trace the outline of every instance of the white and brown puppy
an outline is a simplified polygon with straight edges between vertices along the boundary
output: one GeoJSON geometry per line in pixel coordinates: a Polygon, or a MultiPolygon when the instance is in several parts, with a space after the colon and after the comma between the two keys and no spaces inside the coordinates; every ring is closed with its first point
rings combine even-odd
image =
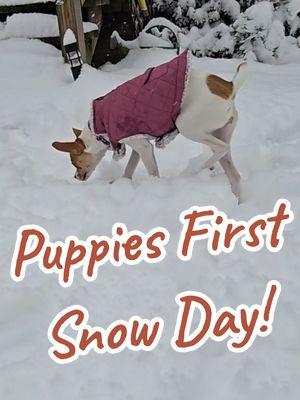
{"type": "MultiPolygon", "coordinates": [[[[248,65],[244,63],[239,65],[232,82],[223,79],[215,75],[205,73],[191,68],[183,99],[180,113],[175,123],[180,134],[192,141],[208,145],[214,154],[200,167],[199,171],[205,168],[211,168],[219,161],[229,180],[233,194],[240,200],[240,175],[232,161],[230,144],[233,132],[237,123],[237,113],[234,103],[235,95],[244,82],[248,65]]],[[[89,129],[88,125],[81,131],[73,129],[77,139],[73,142],[54,142],[53,147],[60,151],[68,152],[76,169],[75,178],[83,181],[88,179],[108,150],[108,146],[104,143],[97,140],[95,134],[89,129]]],[[[123,176],[131,179],[140,159],[141,159],[150,175],[159,177],[159,173],[154,153],[154,149],[149,138],[137,134],[121,141],[131,147],[132,151],[130,158],[124,172],[123,176]]]]}

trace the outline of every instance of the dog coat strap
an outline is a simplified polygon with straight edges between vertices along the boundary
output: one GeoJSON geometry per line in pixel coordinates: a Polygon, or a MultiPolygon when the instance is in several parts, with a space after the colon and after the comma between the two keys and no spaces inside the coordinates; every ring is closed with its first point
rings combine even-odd
{"type": "Polygon", "coordinates": [[[108,147],[112,147],[110,141],[105,138],[102,134],[95,134],[96,138],[96,140],[101,142],[107,146],[108,147]]]}
{"type": "Polygon", "coordinates": [[[108,147],[107,148],[107,149],[113,151],[113,158],[116,162],[117,161],[123,158],[126,154],[126,147],[124,143],[118,143],[116,147],[114,148],[109,140],[101,134],[95,134],[96,138],[96,140],[101,142],[108,147]]]}

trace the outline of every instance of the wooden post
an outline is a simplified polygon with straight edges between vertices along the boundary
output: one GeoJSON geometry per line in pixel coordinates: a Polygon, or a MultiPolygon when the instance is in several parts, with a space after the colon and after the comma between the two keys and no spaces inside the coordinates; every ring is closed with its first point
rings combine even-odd
{"type": "MultiPolygon", "coordinates": [[[[64,35],[66,30],[69,28],[73,31],[77,40],[79,48],[83,62],[86,62],[86,50],[84,33],[83,26],[81,7],[83,0],[58,0],[56,4],[58,21],[59,29],[61,44],[61,48],[64,49],[63,40],[64,35]]],[[[66,56],[63,49],[64,58],[66,56]]]]}

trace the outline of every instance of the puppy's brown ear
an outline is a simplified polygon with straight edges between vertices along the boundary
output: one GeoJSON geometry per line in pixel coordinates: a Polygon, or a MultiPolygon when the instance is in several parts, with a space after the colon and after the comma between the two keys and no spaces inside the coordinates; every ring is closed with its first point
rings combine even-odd
{"type": "Polygon", "coordinates": [[[68,142],[53,142],[52,145],[52,147],[59,151],[65,152],[69,152],[71,151],[71,147],[72,143],[68,142]]]}
{"type": "Polygon", "coordinates": [[[82,140],[78,139],[77,138],[75,142],[53,142],[52,145],[56,150],[64,152],[72,153],[78,155],[82,154],[84,152],[85,146],[82,140]]]}
{"type": "Polygon", "coordinates": [[[73,130],[74,135],[75,133],[76,138],[77,138],[81,135],[82,131],[78,129],[72,128],[73,130]]]}

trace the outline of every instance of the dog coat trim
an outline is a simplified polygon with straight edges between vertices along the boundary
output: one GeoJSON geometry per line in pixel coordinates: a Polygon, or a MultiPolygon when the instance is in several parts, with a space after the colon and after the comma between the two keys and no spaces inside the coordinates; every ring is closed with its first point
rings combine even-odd
{"type": "MultiPolygon", "coordinates": [[[[113,160],[118,161],[123,158],[126,154],[126,148],[125,143],[121,142],[117,144],[116,148],[113,148],[113,147],[106,134],[96,134],[96,140],[101,142],[105,145],[107,146],[107,150],[109,150],[113,151],[113,160]]],[[[172,132],[164,135],[155,139],[155,146],[160,149],[164,149],[169,143],[175,139],[179,132],[176,130],[172,132]]],[[[154,138],[148,135],[142,135],[140,134],[135,136],[143,138],[150,140],[153,140],[154,138]]]]}

